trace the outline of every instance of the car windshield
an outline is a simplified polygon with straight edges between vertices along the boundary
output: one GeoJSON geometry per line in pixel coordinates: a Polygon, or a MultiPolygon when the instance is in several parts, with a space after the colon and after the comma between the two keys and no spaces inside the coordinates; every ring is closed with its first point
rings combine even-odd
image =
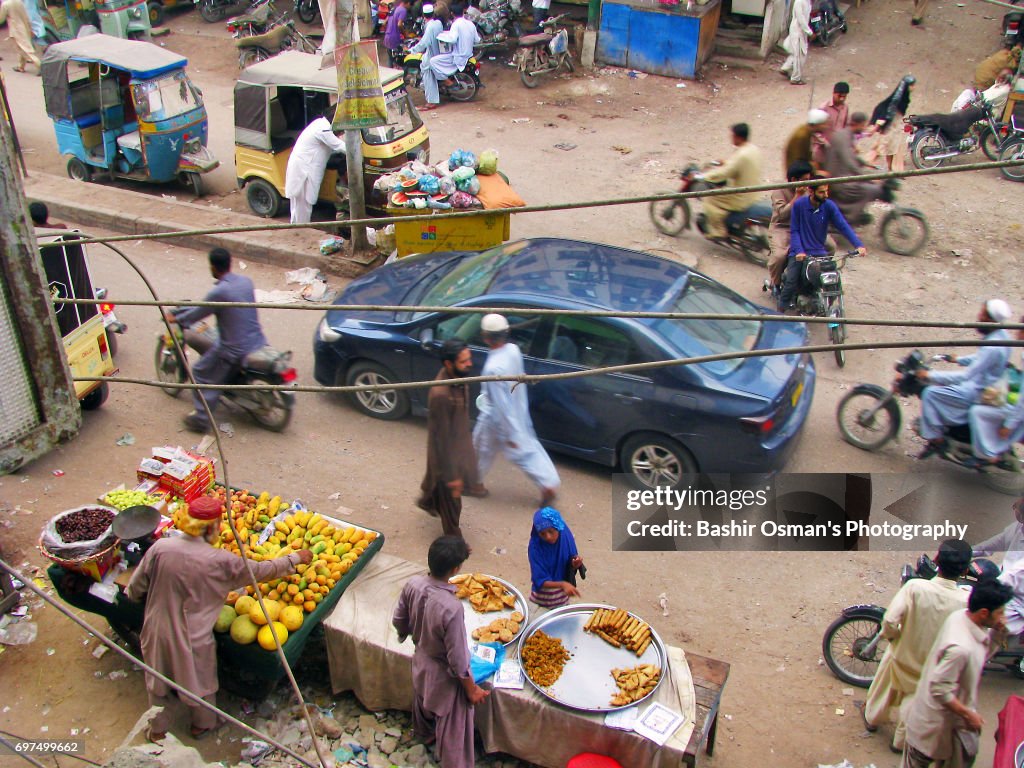
{"type": "Polygon", "coordinates": [[[155,80],[133,83],[132,90],[136,112],[140,119],[149,122],[154,122],[179,116],[202,106],[202,98],[198,91],[194,89],[184,71],[180,70],[155,80]]]}
{"type": "MultiPolygon", "coordinates": [[[[525,246],[525,242],[521,241],[496,247],[467,259],[440,280],[426,288],[418,297],[410,296],[416,304],[428,306],[454,306],[485,293],[493,280],[496,273],[511,257],[525,246]]],[[[425,313],[417,313],[416,318],[421,317],[425,313]]]]}
{"type": "Polygon", "coordinates": [[[404,87],[400,87],[386,94],[387,121],[386,125],[363,129],[362,134],[365,142],[370,145],[382,145],[389,144],[410,134],[422,126],[422,122],[417,114],[411,109],[411,102],[404,87]]]}
{"type": "MultiPolygon", "coordinates": [[[[755,348],[763,323],[754,318],[737,320],[662,319],[647,321],[650,327],[661,336],[684,357],[693,357],[731,352],[748,351],[755,348]]],[[[691,273],[685,290],[665,311],[685,313],[736,314],[759,315],[757,308],[728,289],[696,273],[691,273]]],[[[718,377],[724,377],[738,368],[744,362],[744,358],[717,361],[702,364],[701,368],[718,377]]]]}

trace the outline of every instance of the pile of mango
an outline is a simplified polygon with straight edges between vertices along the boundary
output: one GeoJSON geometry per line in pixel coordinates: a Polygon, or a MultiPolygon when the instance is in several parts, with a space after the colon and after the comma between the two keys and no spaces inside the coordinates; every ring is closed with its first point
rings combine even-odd
{"type": "Polygon", "coordinates": [[[279,496],[272,497],[265,491],[257,497],[245,490],[230,491],[230,499],[228,490],[223,486],[215,486],[214,493],[225,505],[225,518],[221,524],[220,538],[215,545],[240,555],[240,549],[231,530],[226,517],[229,510],[239,536],[251,549],[258,544],[260,534],[275,516],[288,509],[288,505],[282,502],[279,496]]]}

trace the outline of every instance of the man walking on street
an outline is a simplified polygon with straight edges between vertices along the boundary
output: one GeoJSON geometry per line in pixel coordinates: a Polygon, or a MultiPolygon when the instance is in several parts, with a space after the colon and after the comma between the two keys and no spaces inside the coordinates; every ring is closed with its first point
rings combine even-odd
{"type": "MultiPolygon", "coordinates": [[[[259,323],[257,311],[254,307],[224,307],[216,308],[203,306],[170,311],[169,319],[186,329],[212,314],[217,317],[218,339],[191,368],[197,384],[222,384],[229,378],[235,368],[249,354],[268,345],[259,323]]],[[[207,302],[255,302],[254,287],[251,279],[231,272],[231,255],[225,248],[213,248],[209,254],[210,271],[217,282],[213,289],[203,298],[207,302]]],[[[213,389],[197,390],[193,392],[194,411],[184,418],[185,426],[192,431],[205,432],[211,428],[203,403],[204,398],[212,414],[215,410],[221,395],[221,391],[213,389]]]]}
{"type": "Polygon", "coordinates": [[[906,726],[906,742],[903,754],[902,768],[970,768],[974,764],[984,721],[977,709],[979,682],[986,662],[1006,634],[1003,622],[1004,605],[1012,596],[1012,589],[997,581],[987,580],[976,585],[971,592],[966,611],[957,611],[948,617],[930,650],[915,696],[904,704],[902,713],[906,726]]]}
{"type": "Polygon", "coordinates": [[[429,575],[415,576],[403,587],[392,621],[402,643],[411,635],[415,646],[412,665],[414,699],[412,715],[415,734],[429,744],[433,744],[442,768],[473,768],[475,761],[474,738],[474,707],[488,696],[490,692],[477,686],[471,674],[469,647],[462,604],[455,596],[456,587],[447,581],[457,574],[469,555],[468,545],[461,537],[443,536],[432,542],[428,552],[429,575]]]}
{"type": "Polygon", "coordinates": [[[809,23],[811,12],[811,0],[794,0],[792,6],[791,21],[788,36],[780,43],[788,55],[780,70],[784,75],[788,75],[791,83],[801,85],[807,83],[802,74],[808,53],[809,39],[812,33],[809,23]]]}
{"type": "MultiPolygon", "coordinates": [[[[959,588],[956,580],[965,573],[971,561],[972,551],[970,545],[958,538],[941,542],[936,561],[940,573],[933,579],[911,579],[902,586],[886,610],[882,623],[882,636],[889,642],[870,687],[862,713],[867,730],[873,732],[880,725],[888,722],[892,713],[896,714],[903,700],[912,696],[917,687],[929,651],[947,617],[967,606],[967,593],[959,588]]],[[[905,725],[899,721],[892,742],[894,749],[902,750],[905,740],[905,725]]]]}
{"type": "MultiPolygon", "coordinates": [[[[25,3],[21,0],[1,0],[0,5],[0,23],[7,22],[9,38],[14,41],[18,50],[19,60],[18,66],[14,67],[14,71],[23,73],[27,63],[31,63],[37,67],[37,74],[41,74],[41,62],[33,43],[33,34],[31,22],[25,3]]],[[[37,0],[29,0],[30,3],[37,0]]]]}
{"type": "MultiPolygon", "coordinates": [[[[473,447],[469,414],[469,387],[465,384],[433,386],[428,394],[428,425],[427,470],[421,485],[422,495],[416,504],[430,515],[440,517],[444,535],[462,537],[460,522],[463,492],[469,488],[476,476],[476,455],[473,447]]],[[[442,368],[435,381],[451,381],[468,375],[472,367],[472,355],[466,344],[457,338],[445,341],[441,351],[442,368]]]]}
{"type": "MultiPolygon", "coordinates": [[[[732,143],[736,148],[725,164],[711,170],[703,175],[703,179],[713,184],[737,187],[742,187],[760,184],[762,180],[762,158],[760,149],[749,141],[750,127],[745,123],[738,123],[730,127],[732,143]]],[[[759,193],[751,192],[711,196],[702,199],[705,227],[704,235],[712,241],[727,238],[725,219],[730,212],[745,210],[757,201],[759,193]]]]}
{"type": "MultiPolygon", "coordinates": [[[[511,381],[483,382],[479,416],[473,434],[473,442],[478,461],[478,479],[482,483],[499,451],[510,461],[518,466],[539,487],[541,494],[540,506],[548,506],[556,494],[561,482],[553,463],[536,436],[529,411],[527,388],[524,384],[511,381]]],[[[505,317],[498,314],[487,314],[481,320],[482,339],[490,350],[481,375],[515,377],[524,375],[522,354],[518,346],[508,341],[509,325],[505,317]]]]}

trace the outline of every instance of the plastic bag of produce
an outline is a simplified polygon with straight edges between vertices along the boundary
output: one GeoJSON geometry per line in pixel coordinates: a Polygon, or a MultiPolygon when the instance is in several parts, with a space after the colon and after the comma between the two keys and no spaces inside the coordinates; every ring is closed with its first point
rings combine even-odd
{"type": "Polygon", "coordinates": [[[440,179],[432,175],[422,175],[419,180],[419,190],[431,194],[435,194],[439,192],[440,188],[440,179]]]}
{"type": "Polygon", "coordinates": [[[458,190],[474,196],[478,195],[480,191],[480,181],[475,175],[455,184],[458,190]]]}
{"type": "Polygon", "coordinates": [[[117,511],[109,507],[97,505],[89,505],[65,511],[53,517],[44,527],[41,542],[44,548],[52,555],[70,560],[81,559],[100,552],[109,547],[115,540],[111,525],[117,511]]]}
{"type": "Polygon", "coordinates": [[[467,209],[480,206],[480,201],[475,197],[465,192],[458,191],[454,193],[450,199],[451,204],[455,208],[467,209]]]}
{"type": "Polygon", "coordinates": [[[464,166],[458,168],[452,173],[452,177],[455,181],[457,183],[475,175],[475,170],[472,168],[464,166]]]}
{"type": "Polygon", "coordinates": [[[450,195],[457,191],[455,180],[450,175],[439,179],[439,194],[450,195]]]}
{"type": "Polygon", "coordinates": [[[438,210],[449,210],[453,207],[449,202],[442,200],[435,199],[432,197],[427,197],[427,204],[428,208],[438,210]]]}
{"type": "Polygon", "coordinates": [[[453,152],[449,159],[449,167],[454,170],[460,167],[464,167],[475,168],[477,161],[475,156],[472,152],[460,149],[453,152]]]}
{"type": "Polygon", "coordinates": [[[498,151],[490,149],[481,153],[479,160],[479,165],[476,172],[481,175],[492,175],[497,172],[498,158],[498,151]]]}

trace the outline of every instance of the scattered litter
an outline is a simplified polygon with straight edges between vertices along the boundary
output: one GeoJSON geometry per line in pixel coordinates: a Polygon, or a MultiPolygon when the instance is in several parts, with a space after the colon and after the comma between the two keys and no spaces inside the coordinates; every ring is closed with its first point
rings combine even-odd
{"type": "Polygon", "coordinates": [[[136,441],[134,435],[130,433],[126,433],[116,440],[116,444],[120,446],[130,446],[134,445],[136,441]]]}
{"type": "Polygon", "coordinates": [[[70,735],[73,736],[78,736],[80,732],[80,729],[74,728],[70,730],[70,735]]]}
{"type": "Polygon", "coordinates": [[[228,422],[223,422],[218,425],[218,430],[229,438],[234,436],[234,429],[232,424],[228,422]]]}
{"type": "Polygon", "coordinates": [[[320,241],[319,248],[321,255],[329,255],[342,250],[345,246],[345,241],[343,238],[336,236],[332,236],[320,241]]]}
{"type": "Polygon", "coordinates": [[[845,709],[841,708],[836,708],[835,710],[835,714],[840,716],[845,715],[845,709]]]}
{"type": "Polygon", "coordinates": [[[12,577],[11,582],[13,586],[16,590],[20,590],[25,586],[23,582],[16,578],[12,577]]]}
{"type": "Polygon", "coordinates": [[[531,122],[531,119],[527,117],[523,118],[515,118],[510,121],[514,124],[527,123],[531,122]]]}
{"type": "Polygon", "coordinates": [[[23,618],[27,615],[28,611],[28,605],[20,605],[9,612],[11,615],[17,618],[23,618]]]}
{"type": "Polygon", "coordinates": [[[334,492],[328,496],[329,501],[330,500],[337,500],[341,497],[341,493],[339,492],[334,492]]]}
{"type": "MultiPolygon", "coordinates": [[[[311,301],[318,301],[324,298],[328,290],[328,286],[324,274],[319,270],[313,267],[306,267],[287,272],[285,276],[287,284],[298,284],[303,286],[300,292],[301,297],[311,301]]],[[[332,236],[320,242],[320,253],[326,255],[339,251],[345,246],[345,240],[337,236],[332,236]]]]}
{"type": "Polygon", "coordinates": [[[677,83],[675,87],[680,89],[684,89],[687,87],[687,83],[677,83]]]}
{"type": "Polygon", "coordinates": [[[92,656],[97,659],[102,658],[110,649],[105,645],[99,645],[92,651],[92,656]]]}
{"type": "Polygon", "coordinates": [[[566,142],[562,142],[554,145],[554,147],[560,149],[564,151],[570,151],[576,148],[578,145],[566,142]]]}
{"type": "Polygon", "coordinates": [[[612,149],[620,153],[621,154],[626,155],[632,153],[632,148],[626,146],[618,145],[613,145],[612,149]]]}
{"type": "Polygon", "coordinates": [[[46,650],[46,654],[47,656],[51,656],[55,655],[56,652],[54,648],[47,648],[46,650]]]}
{"type": "Polygon", "coordinates": [[[669,616],[668,605],[668,599],[667,594],[663,592],[659,595],[658,599],[658,603],[662,610],[662,616],[669,616]]]}
{"type": "Polygon", "coordinates": [[[56,477],[60,477],[64,476],[65,472],[63,470],[57,469],[53,470],[52,474],[56,477]]]}
{"type": "Polygon", "coordinates": [[[240,707],[242,712],[247,715],[250,715],[256,712],[256,706],[251,702],[247,700],[243,700],[240,707]]]}
{"type": "Polygon", "coordinates": [[[241,758],[253,765],[255,765],[274,749],[270,744],[260,740],[252,740],[241,750],[241,758]]]}
{"type": "Polygon", "coordinates": [[[334,757],[340,762],[343,763],[351,761],[355,755],[353,751],[344,746],[341,746],[333,752],[334,757]]]}
{"type": "Polygon", "coordinates": [[[40,732],[45,733],[47,733],[49,729],[48,726],[41,726],[40,731],[40,732]]]}
{"type": "Polygon", "coordinates": [[[498,546],[492,549],[490,552],[495,555],[506,555],[508,551],[506,548],[498,546]]]}
{"type": "Polygon", "coordinates": [[[240,269],[245,270],[247,269],[247,265],[244,261],[239,261],[238,263],[240,267],[240,269]]]}
{"type": "Polygon", "coordinates": [[[852,688],[847,687],[842,689],[842,695],[847,696],[853,696],[854,694],[854,689],[852,688]]]}
{"type": "Polygon", "coordinates": [[[113,680],[122,679],[127,677],[128,673],[123,670],[114,670],[107,675],[108,679],[113,680]]]}

